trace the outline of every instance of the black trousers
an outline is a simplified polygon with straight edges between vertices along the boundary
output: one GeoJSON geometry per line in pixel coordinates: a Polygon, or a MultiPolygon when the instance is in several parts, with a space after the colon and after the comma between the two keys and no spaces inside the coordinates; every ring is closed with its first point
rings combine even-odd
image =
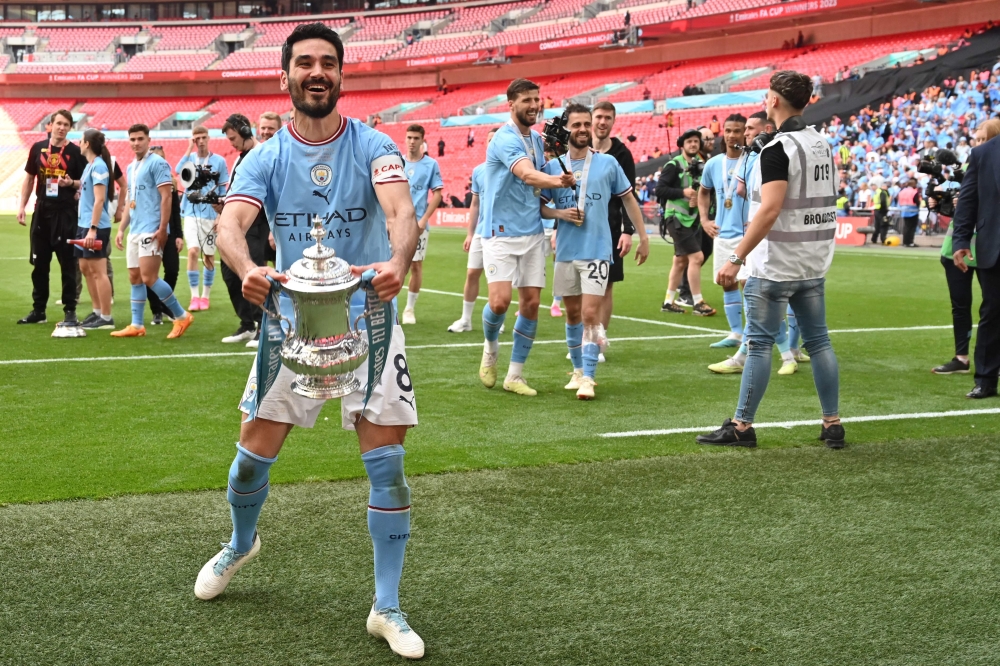
{"type": "Polygon", "coordinates": [[[972,332],[973,279],[977,271],[974,267],[964,273],[955,266],[953,260],[949,258],[942,257],[941,262],[945,272],[951,302],[956,356],[968,356],[972,332]]]}
{"type": "Polygon", "coordinates": [[[980,309],[980,318],[974,355],[976,384],[988,389],[997,387],[1000,364],[1000,263],[988,269],[978,268],[976,270],[982,293],[983,299],[980,309]]]}
{"type": "Polygon", "coordinates": [[[886,238],[889,226],[887,218],[887,215],[876,212],[873,217],[873,226],[874,230],[872,235],[871,242],[876,243],[884,242],[886,238]]]}
{"type": "Polygon", "coordinates": [[[903,245],[907,246],[913,244],[915,235],[919,220],[919,216],[914,216],[910,217],[902,217],[903,227],[903,245]]]}
{"type": "MultiPolygon", "coordinates": [[[[240,318],[240,327],[249,330],[256,328],[259,324],[263,311],[257,306],[250,303],[242,296],[242,282],[236,273],[230,269],[226,263],[222,261],[222,276],[225,283],[236,314],[240,318]]],[[[271,251],[268,241],[268,233],[266,227],[260,232],[252,226],[246,237],[251,259],[257,266],[266,266],[271,251]]]]}
{"type": "MultiPolygon", "coordinates": [[[[179,271],[179,255],[176,245],[176,238],[168,238],[166,245],[163,251],[162,261],[163,279],[174,290],[177,282],[179,271]]],[[[163,303],[159,297],[154,293],[152,289],[147,289],[147,298],[150,309],[154,316],[158,314],[166,316],[172,315],[169,310],[163,303]]]]}
{"type": "Polygon", "coordinates": [[[50,268],[53,255],[57,258],[60,267],[62,288],[61,296],[64,312],[73,312],[76,308],[76,277],[78,269],[78,263],[73,250],[74,246],[68,244],[66,239],[76,239],[77,211],[72,208],[63,209],[38,205],[32,217],[30,234],[33,294],[33,311],[45,313],[50,293],[50,268]]]}

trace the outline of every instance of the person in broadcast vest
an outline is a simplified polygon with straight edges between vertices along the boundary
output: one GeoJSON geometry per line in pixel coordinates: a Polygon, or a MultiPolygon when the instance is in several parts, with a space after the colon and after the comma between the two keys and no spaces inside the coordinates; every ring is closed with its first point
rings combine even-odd
{"type": "Polygon", "coordinates": [[[921,197],[916,181],[911,179],[908,183],[906,187],[899,192],[897,199],[900,209],[903,226],[903,245],[909,247],[915,247],[914,239],[915,233],[919,220],[919,214],[921,197]]]}
{"type": "Polygon", "coordinates": [[[820,437],[831,448],[844,448],[845,434],[839,418],[839,373],[837,359],[831,346],[825,318],[825,277],[833,258],[836,230],[837,173],[828,144],[814,127],[806,126],[801,114],[811,98],[812,82],[807,75],[785,70],[773,73],[766,99],[766,112],[778,129],[778,134],[760,153],[751,178],[749,225],[743,238],[718,273],[718,282],[724,288],[735,283],[740,268],[745,262],[750,276],[744,291],[748,324],[748,356],[742,376],[738,405],[733,419],[726,419],[721,428],[696,438],[702,444],[755,447],[754,416],[767,388],[771,365],[771,350],[789,303],[796,314],[804,345],[811,356],[813,374],[824,417],[820,437]]]}

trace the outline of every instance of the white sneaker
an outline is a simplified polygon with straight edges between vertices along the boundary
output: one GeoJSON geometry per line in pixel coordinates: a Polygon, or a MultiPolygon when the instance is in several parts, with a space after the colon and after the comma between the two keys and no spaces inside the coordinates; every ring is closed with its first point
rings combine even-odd
{"type": "Polygon", "coordinates": [[[580,388],[580,382],[583,377],[583,369],[574,369],[572,373],[570,381],[564,387],[564,389],[574,391],[580,388]]]}
{"type": "Polygon", "coordinates": [[[410,309],[404,309],[402,317],[402,324],[407,325],[412,325],[416,324],[416,319],[414,310],[410,309]]]}
{"type": "Polygon", "coordinates": [[[472,325],[471,321],[467,321],[463,319],[459,319],[447,328],[447,331],[454,333],[468,332],[472,331],[472,325]]]}
{"type": "Polygon", "coordinates": [[[366,622],[366,629],[370,635],[386,640],[393,652],[400,656],[410,659],[421,659],[424,655],[424,642],[420,637],[409,625],[406,619],[407,615],[398,608],[389,608],[375,611],[374,603],[366,622]]]}
{"type": "Polygon", "coordinates": [[[505,331],[505,323],[503,324],[501,324],[501,326],[499,330],[499,334],[503,334],[505,331]]]}
{"type": "Polygon", "coordinates": [[[245,346],[248,348],[254,349],[258,349],[259,347],[259,339],[255,338],[250,340],[249,340],[245,346]]]}
{"type": "Polygon", "coordinates": [[[244,342],[253,338],[255,334],[255,330],[248,330],[240,328],[236,333],[225,337],[220,342],[229,344],[234,343],[244,342]]]}
{"type": "Polygon", "coordinates": [[[202,600],[210,600],[222,593],[226,588],[235,573],[258,554],[261,546],[259,535],[255,533],[252,547],[247,553],[239,554],[228,544],[223,544],[223,549],[203,566],[198,575],[194,588],[195,596],[202,600]]]}
{"type": "Polygon", "coordinates": [[[594,388],[596,384],[593,378],[584,375],[581,379],[576,395],[579,400],[592,400],[595,396],[594,388]]]}
{"type": "Polygon", "coordinates": [[[606,362],[605,356],[603,353],[599,353],[598,361],[599,363],[603,363],[606,362]]]}

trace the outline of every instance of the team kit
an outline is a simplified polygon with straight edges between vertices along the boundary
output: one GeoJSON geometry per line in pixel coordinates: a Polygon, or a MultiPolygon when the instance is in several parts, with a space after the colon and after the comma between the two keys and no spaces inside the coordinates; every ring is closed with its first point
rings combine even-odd
{"type": "MultiPolygon", "coordinates": [[[[424,643],[401,608],[399,586],[410,529],[411,494],[404,472],[406,430],[417,425],[418,402],[407,364],[404,325],[414,325],[430,222],[442,199],[443,181],[438,163],[424,152],[424,128],[410,125],[404,151],[382,132],[338,112],[344,47],[336,32],[319,23],[296,26],[282,48],[281,86],[294,103],[294,120],[242,155],[231,176],[224,161],[207,152],[207,136],[192,138],[194,149],[174,168],[208,168],[224,175],[216,187],[222,201],[185,204],[183,214],[192,302],[186,310],[158,276],[172,175],[168,163],[149,149],[148,129],[129,133],[137,159],[127,167],[127,206],[115,245],[127,249],[134,321],[113,336],[141,337],[147,288],[158,295],[175,320],[171,337],[180,337],[194,319],[191,312],[208,308],[217,252],[239,281],[246,300],[264,310],[257,353],[240,400],[239,442],[229,471],[227,496],[233,528],[231,537],[196,575],[195,597],[210,600],[223,593],[235,574],[260,553],[263,539],[256,526],[270,489],[269,471],[293,427],[312,428],[328,396],[303,394],[295,371],[281,362],[277,352],[283,342],[282,320],[294,327],[297,309],[288,291],[297,266],[319,267],[322,257],[335,255],[348,268],[337,278],[363,285],[349,296],[349,320],[368,335],[370,355],[356,364],[357,384],[340,395],[342,428],[355,432],[370,485],[367,513],[374,554],[375,591],[365,629],[401,656],[415,660],[424,656],[424,643]],[[247,233],[263,213],[274,242],[274,267],[252,260],[247,233]],[[399,313],[396,299],[407,275],[411,276],[405,307],[399,313]]],[[[609,102],[565,107],[558,140],[534,129],[543,107],[538,84],[519,78],[508,86],[509,121],[490,131],[483,162],[470,173],[472,198],[464,249],[469,252],[462,315],[448,330],[469,333],[481,276],[485,273],[488,298],[482,312],[483,350],[477,374],[483,386],[525,397],[538,395],[526,379],[525,366],[535,339],[548,257],[554,257],[553,291],[565,312],[566,353],[573,369],[565,388],[582,400],[596,399],[597,370],[607,346],[611,291],[631,253],[640,267],[649,255],[649,240],[634,188],[634,164],[627,148],[611,136],[615,110],[609,102]],[[513,347],[505,376],[498,375],[498,339],[507,325],[512,327],[513,347]],[[515,295],[518,309],[513,318],[506,315],[515,295]]],[[[719,256],[736,245],[748,221],[748,191],[755,191],[753,155],[736,149],[764,124],[734,117],[727,120],[727,152],[707,164],[704,185],[722,201],[714,228],[719,256]]],[[[738,347],[745,339],[739,290],[726,289],[726,312],[732,331],[717,347],[738,347]]],[[[102,163],[88,170],[88,182],[106,183],[109,169],[102,163]]],[[[739,372],[740,352],[716,372],[739,372]]],[[[96,203],[89,194],[80,201],[90,215],[96,203]]]]}

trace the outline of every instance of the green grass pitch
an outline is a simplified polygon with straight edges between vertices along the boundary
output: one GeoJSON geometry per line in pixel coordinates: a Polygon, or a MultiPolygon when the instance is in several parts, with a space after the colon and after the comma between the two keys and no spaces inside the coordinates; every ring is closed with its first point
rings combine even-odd
{"type": "MultiPolygon", "coordinates": [[[[1000,609],[996,558],[1000,537],[996,472],[1000,456],[998,413],[848,423],[848,449],[836,453],[818,445],[818,426],[760,429],[760,451],[703,450],[691,433],[604,439],[602,433],[715,426],[734,411],[739,376],[714,376],[704,367],[725,355],[708,347],[726,327],[717,286],[704,291],[721,314],[708,319],[659,313],[671,254],[670,246],[655,241],[647,266],[629,265],[618,288],[607,363],[598,367],[598,400],[583,404],[567,391],[563,322],[544,311],[525,375],[540,395],[532,400],[482,388],[477,377],[482,335],[477,310],[473,333],[450,335],[444,330],[460,313],[465,260],[459,231],[433,231],[416,326],[405,329],[421,424],[407,436],[407,469],[414,495],[413,532],[401,592],[404,608],[427,643],[427,664],[1000,664],[1000,609]]],[[[365,528],[366,483],[354,436],[340,429],[338,405],[327,406],[315,429],[294,431],[273,470],[274,489],[260,521],[264,550],[216,602],[196,602],[191,589],[199,566],[228,538],[229,520],[223,490],[238,431],[237,403],[252,359],[243,347],[218,342],[237,325],[220,279],[212,303],[180,341],[165,340],[169,327],[149,328],[145,339],[113,340],[103,331],[67,341],[48,337],[61,309],[50,302],[46,326],[15,326],[31,306],[26,231],[9,216],[0,219],[0,664],[389,664],[401,661],[363,632],[372,586],[371,548],[365,528]]],[[[1000,407],[966,400],[972,377],[936,377],[928,369],[952,357],[950,314],[944,277],[934,251],[838,250],[827,284],[828,319],[841,369],[841,412],[847,418],[1000,407]]],[[[817,420],[820,410],[807,363],[792,378],[773,375],[757,421],[817,420]]],[[[122,253],[116,253],[117,323],[128,322],[127,278],[122,253]]],[[[501,372],[509,358],[510,344],[501,348],[501,372]]],[[[179,298],[189,297],[182,268],[179,298]]],[[[53,300],[58,297],[58,270],[53,268],[53,300]]]]}

